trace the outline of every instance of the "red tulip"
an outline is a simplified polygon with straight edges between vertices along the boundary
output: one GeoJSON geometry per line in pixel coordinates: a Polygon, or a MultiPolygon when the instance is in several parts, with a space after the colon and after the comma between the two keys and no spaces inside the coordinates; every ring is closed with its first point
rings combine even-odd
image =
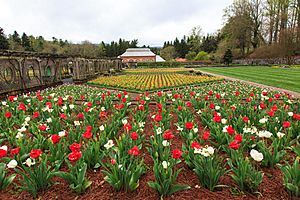
{"type": "Polygon", "coordinates": [[[242,135],[238,134],[234,136],[234,138],[236,142],[241,143],[243,138],[242,135]]]}
{"type": "Polygon", "coordinates": [[[19,154],[20,148],[21,147],[19,147],[12,149],[11,152],[14,156],[15,155],[19,154]]]}
{"type": "Polygon", "coordinates": [[[33,118],[38,118],[39,116],[39,112],[37,111],[33,113],[33,118]]]}
{"type": "Polygon", "coordinates": [[[172,132],[171,130],[169,130],[165,131],[165,133],[163,135],[163,137],[165,140],[169,140],[175,137],[172,132]]]}
{"type": "Polygon", "coordinates": [[[130,154],[136,157],[137,156],[138,156],[139,151],[138,146],[134,146],[132,149],[128,150],[128,154],[130,154]]]}
{"type": "Polygon", "coordinates": [[[139,110],[144,111],[144,106],[143,105],[139,105],[138,108],[139,110]]]}
{"type": "Polygon", "coordinates": [[[246,115],[244,118],[243,116],[243,121],[246,123],[248,123],[249,119],[246,115]]]}
{"type": "Polygon", "coordinates": [[[226,131],[227,131],[229,135],[233,135],[235,132],[235,131],[232,126],[228,126],[226,129],[226,131]]]}
{"type": "Polygon", "coordinates": [[[193,123],[191,122],[186,122],[185,127],[186,125],[186,129],[191,130],[193,127],[193,123]]]}
{"type": "Polygon", "coordinates": [[[191,147],[193,149],[197,149],[201,148],[201,146],[197,141],[193,141],[195,142],[192,142],[191,147]]]}
{"type": "Polygon", "coordinates": [[[42,131],[46,131],[48,128],[48,126],[44,124],[42,124],[39,126],[39,130],[42,131]]]}
{"type": "Polygon", "coordinates": [[[74,162],[80,159],[82,155],[83,154],[79,151],[73,151],[68,155],[68,159],[71,161],[75,161],[74,162]]]}
{"type": "Polygon", "coordinates": [[[203,135],[202,136],[203,141],[204,140],[208,140],[210,136],[210,133],[206,131],[206,133],[205,131],[203,135]]]}
{"type": "Polygon", "coordinates": [[[40,157],[40,156],[42,153],[42,151],[38,149],[34,149],[32,150],[31,150],[30,154],[29,154],[31,158],[35,159],[40,157]]]}
{"type": "Polygon", "coordinates": [[[86,132],[92,132],[92,126],[86,126],[86,132]]]}
{"type": "Polygon", "coordinates": [[[111,159],[111,164],[114,165],[117,163],[115,159],[111,159]]]}
{"type": "Polygon", "coordinates": [[[92,137],[92,133],[90,132],[85,132],[82,136],[87,139],[90,139],[92,137]]]}
{"type": "Polygon", "coordinates": [[[158,109],[162,109],[162,104],[158,103],[157,106],[158,109]]]}
{"type": "Polygon", "coordinates": [[[160,122],[162,120],[162,116],[158,114],[156,115],[155,115],[154,119],[156,122],[160,122]]]}
{"type": "Polygon", "coordinates": [[[5,157],[7,155],[7,151],[4,149],[0,149],[0,158],[5,157]]]}
{"type": "Polygon", "coordinates": [[[132,132],[130,135],[132,139],[132,140],[136,140],[138,137],[138,133],[136,132],[132,132]]]}
{"type": "Polygon", "coordinates": [[[192,103],[188,101],[187,103],[186,101],[186,106],[189,107],[193,106],[192,105],[192,103]]]}
{"type": "Polygon", "coordinates": [[[70,150],[73,152],[77,151],[78,153],[79,149],[80,151],[81,145],[77,143],[72,143],[74,144],[70,145],[70,150]]]}
{"type": "Polygon", "coordinates": [[[172,157],[176,159],[179,159],[181,157],[182,153],[183,152],[178,149],[176,149],[172,151],[172,157]]]}
{"type": "Polygon", "coordinates": [[[18,107],[18,110],[26,111],[26,105],[24,103],[20,103],[18,107]]]}
{"type": "Polygon", "coordinates": [[[55,144],[59,142],[60,140],[60,136],[56,135],[58,134],[54,134],[51,136],[51,140],[53,144],[55,144]]]}
{"type": "Polygon", "coordinates": [[[129,132],[132,128],[132,126],[128,123],[124,125],[124,130],[125,128],[126,132],[129,132]]]}
{"type": "Polygon", "coordinates": [[[84,119],[84,114],[82,113],[80,113],[76,116],[80,119],[84,119]]]}
{"type": "Polygon", "coordinates": [[[101,117],[107,117],[108,113],[104,111],[101,111],[99,115],[101,117]]]}
{"type": "Polygon", "coordinates": [[[234,142],[229,143],[229,148],[236,150],[239,149],[240,145],[237,141],[232,141],[234,142]]]}
{"type": "Polygon", "coordinates": [[[65,119],[66,121],[67,118],[65,114],[63,113],[61,113],[60,116],[61,119],[65,119]]]}
{"type": "Polygon", "coordinates": [[[5,114],[5,118],[9,119],[10,118],[12,117],[12,113],[7,111],[5,114]]]}
{"type": "Polygon", "coordinates": [[[284,122],[283,123],[283,127],[285,128],[289,128],[291,124],[289,123],[291,122],[286,121],[284,122]]]}

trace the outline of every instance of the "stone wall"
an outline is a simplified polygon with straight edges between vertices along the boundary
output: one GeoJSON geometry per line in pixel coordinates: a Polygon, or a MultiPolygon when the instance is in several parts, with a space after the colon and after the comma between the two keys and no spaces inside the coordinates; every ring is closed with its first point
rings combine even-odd
{"type": "Polygon", "coordinates": [[[103,59],[93,58],[70,57],[61,55],[51,54],[45,54],[22,52],[0,51],[0,94],[4,94],[16,91],[29,90],[32,88],[48,86],[61,83],[63,79],[70,78],[75,82],[79,82],[87,80],[108,72],[112,69],[122,69],[122,63],[120,59],[107,58],[103,59]]]}
{"type": "Polygon", "coordinates": [[[233,64],[250,65],[282,65],[290,63],[291,64],[300,64],[300,58],[298,57],[291,57],[289,60],[285,58],[267,59],[243,59],[233,60],[233,64]]]}

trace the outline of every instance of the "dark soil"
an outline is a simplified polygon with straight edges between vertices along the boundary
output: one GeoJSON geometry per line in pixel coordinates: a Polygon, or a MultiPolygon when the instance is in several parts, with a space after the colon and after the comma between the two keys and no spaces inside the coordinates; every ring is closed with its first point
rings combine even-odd
{"type": "MultiPolygon", "coordinates": [[[[177,183],[189,185],[191,189],[175,193],[171,196],[164,198],[169,200],[173,199],[180,200],[186,200],[191,199],[196,200],[203,199],[212,200],[235,199],[249,199],[279,200],[297,199],[295,198],[290,198],[288,193],[283,186],[283,180],[281,172],[278,168],[272,169],[264,168],[262,169],[264,173],[263,181],[259,189],[261,193],[256,195],[248,193],[239,193],[237,187],[231,177],[228,175],[221,177],[220,184],[228,186],[213,192],[201,187],[197,175],[182,161],[178,166],[178,168],[182,168],[182,170],[178,177],[177,183]]],[[[102,200],[106,199],[133,200],[153,200],[160,199],[160,195],[148,186],[147,182],[156,180],[153,173],[153,162],[145,147],[148,144],[144,144],[141,153],[144,157],[145,164],[147,165],[148,171],[140,179],[140,184],[136,191],[130,192],[120,191],[122,192],[116,192],[109,183],[104,181],[104,174],[98,169],[94,171],[92,170],[88,171],[88,177],[93,182],[90,188],[82,195],[78,195],[72,191],[66,181],[56,177],[53,181],[59,183],[52,186],[46,191],[39,194],[38,199],[52,200],[56,199],[60,200],[89,199],[102,200]]],[[[21,192],[16,185],[11,185],[4,191],[0,192],[0,200],[16,200],[33,199],[31,195],[26,192],[21,192]]],[[[178,119],[175,113],[170,113],[174,115],[171,121],[171,129],[174,133],[175,137],[172,141],[172,149],[177,148],[181,148],[183,141],[179,134],[177,132],[177,128],[174,124],[178,119]]],[[[146,121],[144,132],[147,141],[153,133],[152,116],[155,106],[149,106],[149,115],[146,121]]],[[[204,129],[199,118],[196,118],[200,133],[204,129]]]]}

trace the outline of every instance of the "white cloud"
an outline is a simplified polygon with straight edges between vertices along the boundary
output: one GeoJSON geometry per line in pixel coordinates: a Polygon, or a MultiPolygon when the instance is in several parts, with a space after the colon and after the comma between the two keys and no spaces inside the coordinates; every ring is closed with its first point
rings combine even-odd
{"type": "Polygon", "coordinates": [[[0,26],[4,29],[6,34],[11,34],[15,29],[20,33],[25,32],[30,35],[38,36],[41,35],[48,39],[53,37],[65,39],[77,42],[88,40],[98,44],[101,41],[109,42],[120,38],[131,39],[138,39],[140,45],[162,45],[164,41],[172,40],[176,37],[180,38],[184,35],[188,35],[193,26],[201,26],[204,33],[211,33],[221,28],[222,22],[223,9],[230,4],[232,0],[150,0],[83,0],[28,0],[24,1],[16,0],[0,0],[0,26]]]}

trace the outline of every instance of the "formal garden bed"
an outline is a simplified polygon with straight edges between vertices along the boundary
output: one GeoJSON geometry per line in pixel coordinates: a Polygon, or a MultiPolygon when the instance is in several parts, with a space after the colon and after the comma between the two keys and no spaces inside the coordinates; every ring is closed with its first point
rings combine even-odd
{"type": "Polygon", "coordinates": [[[0,111],[0,131],[1,135],[0,156],[1,199],[73,199],[77,198],[94,199],[158,199],[162,197],[166,199],[289,199],[299,197],[299,150],[300,112],[299,101],[288,94],[265,90],[241,83],[223,81],[196,88],[190,87],[180,90],[172,90],[168,92],[144,93],[132,99],[127,92],[112,92],[87,86],[62,86],[40,92],[10,97],[2,103],[0,111]]]}
{"type": "Polygon", "coordinates": [[[167,89],[185,86],[193,86],[200,85],[206,83],[223,80],[222,78],[208,76],[206,75],[195,75],[193,69],[190,73],[187,69],[178,69],[174,71],[169,69],[150,69],[142,70],[138,69],[134,70],[125,70],[126,75],[103,77],[98,77],[97,79],[89,81],[88,84],[100,87],[106,88],[119,89],[131,91],[136,92],[155,91],[159,89],[167,89]]]}

